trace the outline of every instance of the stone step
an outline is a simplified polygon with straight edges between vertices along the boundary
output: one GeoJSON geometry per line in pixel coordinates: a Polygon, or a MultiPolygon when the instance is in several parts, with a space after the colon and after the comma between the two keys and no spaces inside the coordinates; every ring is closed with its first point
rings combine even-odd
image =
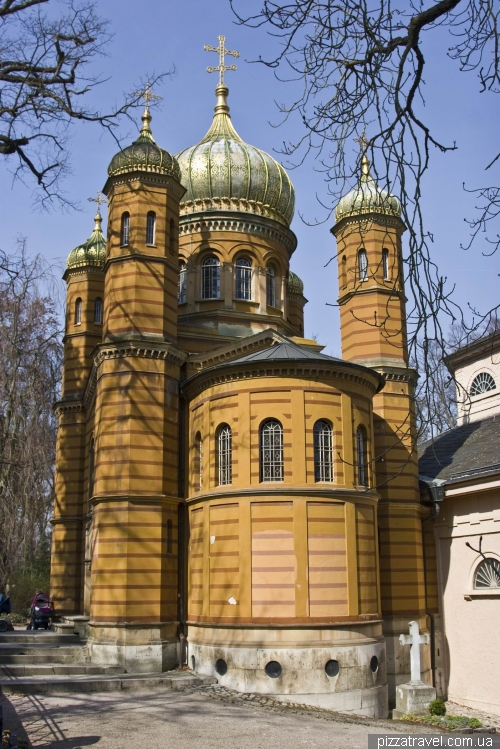
{"type": "Polygon", "coordinates": [[[40,649],[34,651],[26,652],[21,648],[18,653],[16,650],[8,651],[0,648],[0,666],[13,664],[26,665],[52,664],[56,663],[63,664],[81,663],[90,661],[90,657],[87,653],[85,648],[76,646],[73,652],[68,648],[64,648],[69,652],[63,653],[51,648],[44,652],[40,649]]]}
{"type": "Polygon", "coordinates": [[[16,630],[11,632],[0,633],[0,649],[5,644],[15,643],[30,644],[45,644],[49,643],[53,645],[64,645],[73,643],[78,644],[83,644],[78,636],[74,634],[60,634],[47,630],[39,630],[35,632],[26,630],[16,630]]]}
{"type": "Polygon", "coordinates": [[[153,689],[166,691],[171,690],[181,690],[195,686],[207,685],[216,683],[216,679],[212,677],[201,676],[184,672],[166,672],[159,674],[131,674],[99,676],[85,675],[61,677],[62,676],[30,677],[26,676],[15,679],[0,678],[0,692],[6,694],[26,694],[63,693],[74,692],[78,693],[126,691],[145,691],[153,689]]]}
{"type": "Polygon", "coordinates": [[[85,675],[85,674],[94,675],[122,674],[126,672],[122,667],[100,666],[87,663],[76,663],[66,664],[56,663],[41,665],[27,663],[24,665],[17,664],[5,665],[0,665],[0,679],[5,678],[18,678],[26,676],[62,676],[85,675]]]}

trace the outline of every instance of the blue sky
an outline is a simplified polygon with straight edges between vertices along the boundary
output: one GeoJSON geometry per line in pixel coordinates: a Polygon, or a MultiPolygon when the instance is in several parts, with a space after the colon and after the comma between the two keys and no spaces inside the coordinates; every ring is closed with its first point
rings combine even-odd
{"type": "MultiPolygon", "coordinates": [[[[271,55],[276,43],[263,29],[253,30],[235,25],[228,0],[141,0],[98,0],[99,13],[110,20],[114,35],[106,58],[99,59],[94,68],[110,79],[91,94],[93,101],[102,108],[139,84],[142,75],[176,68],[175,77],[166,80],[158,91],[163,97],[159,110],[155,111],[152,126],[156,141],[173,154],[201,140],[212,119],[217,74],[207,74],[206,65],[217,65],[217,55],[203,51],[203,44],[217,45],[219,33],[227,37],[226,47],[239,50],[238,71],[226,73],[233,122],[242,139],[281,158],[278,152],[284,139],[298,137],[300,121],[292,121],[282,128],[271,127],[280,120],[275,102],[291,101],[290,87],[276,80],[271,69],[244,61],[271,55]]],[[[484,257],[488,248],[483,239],[465,253],[459,246],[468,242],[469,229],[463,219],[474,214],[474,197],[463,191],[462,182],[470,187],[499,183],[499,167],[483,172],[498,147],[498,100],[492,94],[479,94],[475,75],[459,73],[457,64],[444,55],[448,41],[440,30],[426,43],[425,54],[430,67],[426,75],[426,111],[438,137],[448,142],[457,141],[458,150],[444,155],[434,151],[425,183],[423,202],[429,230],[433,233],[432,254],[441,271],[455,287],[454,300],[464,308],[469,303],[484,310],[499,302],[500,256],[484,257]]],[[[31,253],[40,252],[50,260],[64,260],[72,248],[91,234],[95,206],[85,200],[104,186],[107,166],[116,149],[115,143],[95,126],[76,126],[72,133],[72,173],[64,185],[70,199],[81,201],[81,212],[40,213],[33,208],[31,190],[19,183],[14,184],[4,161],[0,173],[0,187],[2,198],[2,249],[13,249],[18,235],[26,236],[31,253]]],[[[333,220],[311,228],[302,222],[297,211],[292,227],[299,239],[290,267],[304,279],[307,299],[305,334],[316,335],[328,354],[340,354],[337,310],[325,305],[336,301],[337,289],[336,264],[323,268],[334,252],[334,240],[329,231],[333,220]]],[[[298,211],[309,221],[326,216],[316,199],[316,193],[326,198],[327,188],[312,159],[289,173],[296,189],[298,211]]],[[[123,134],[135,139],[132,124],[124,122],[123,134]]],[[[245,7],[259,7],[257,0],[245,0],[245,7]]],[[[357,145],[353,143],[353,159],[357,145]]]]}

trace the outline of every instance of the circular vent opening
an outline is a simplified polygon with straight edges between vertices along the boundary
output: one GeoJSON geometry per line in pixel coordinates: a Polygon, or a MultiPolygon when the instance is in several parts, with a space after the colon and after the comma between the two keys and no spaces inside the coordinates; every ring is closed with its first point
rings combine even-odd
{"type": "Polygon", "coordinates": [[[340,668],[339,664],[337,660],[330,660],[326,663],[325,667],[325,671],[328,677],[334,677],[338,675],[339,673],[340,668]]]}
{"type": "Polygon", "coordinates": [[[223,659],[218,659],[216,662],[215,667],[216,673],[221,676],[224,676],[227,672],[227,664],[225,660],[223,659]]]}
{"type": "Polygon", "coordinates": [[[282,668],[280,663],[276,661],[270,661],[265,668],[265,672],[269,678],[277,678],[281,676],[282,672],[282,668]]]}
{"type": "Polygon", "coordinates": [[[370,667],[372,672],[375,673],[378,669],[379,665],[379,661],[377,657],[378,656],[372,656],[371,660],[370,661],[370,667]]]}

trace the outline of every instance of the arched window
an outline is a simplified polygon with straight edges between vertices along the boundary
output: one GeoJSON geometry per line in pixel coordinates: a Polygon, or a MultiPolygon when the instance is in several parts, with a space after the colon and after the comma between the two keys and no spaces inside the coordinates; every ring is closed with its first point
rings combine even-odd
{"type": "Polygon", "coordinates": [[[94,324],[102,324],[102,320],[103,308],[102,298],[97,297],[94,302],[94,324]]]}
{"type": "Polygon", "coordinates": [[[77,298],[75,305],[75,324],[79,325],[82,321],[82,300],[81,298],[77,298]]]}
{"type": "Polygon", "coordinates": [[[186,263],[182,262],[179,265],[178,290],[178,303],[181,304],[187,302],[187,268],[186,263]]]}
{"type": "Polygon", "coordinates": [[[203,454],[201,433],[200,435],[199,431],[196,435],[195,440],[193,460],[193,471],[194,487],[196,491],[201,491],[202,487],[203,454]]]}
{"type": "Polygon", "coordinates": [[[383,249],[382,252],[382,263],[383,279],[385,280],[389,280],[389,252],[387,249],[383,249]]]}
{"type": "Polygon", "coordinates": [[[147,213],[146,236],[146,245],[155,245],[156,219],[156,214],[152,210],[147,213]]]}
{"type": "Polygon", "coordinates": [[[314,438],[314,458],[315,482],[333,482],[333,432],[331,424],[325,420],[320,420],[315,423],[313,432],[314,438]]]}
{"type": "Polygon", "coordinates": [[[365,250],[360,250],[358,253],[358,264],[359,280],[364,281],[368,279],[368,262],[367,255],[365,250]]]}
{"type": "Polygon", "coordinates": [[[93,498],[94,491],[95,469],[95,441],[93,435],[90,440],[89,451],[89,485],[88,491],[89,499],[93,498]]]}
{"type": "Polygon", "coordinates": [[[177,231],[174,219],[170,219],[170,223],[169,226],[170,230],[169,237],[169,250],[170,254],[175,254],[177,237],[177,231]]]}
{"type": "Polygon", "coordinates": [[[121,223],[121,246],[129,246],[130,222],[130,213],[126,212],[122,214],[121,223]]]}
{"type": "Polygon", "coordinates": [[[267,266],[266,279],[266,300],[267,306],[276,307],[276,281],[274,268],[271,266],[267,266]]]}
{"type": "Polygon", "coordinates": [[[480,372],[474,379],[472,383],[470,392],[471,396],[476,396],[496,389],[496,384],[494,379],[489,373],[485,372],[480,372]]]}
{"type": "Polygon", "coordinates": [[[218,481],[219,485],[228,485],[232,483],[232,433],[231,428],[227,425],[223,425],[218,429],[217,446],[218,468],[218,481]]]}
{"type": "Polygon", "coordinates": [[[271,419],[263,423],[260,430],[260,481],[284,481],[283,435],[283,428],[279,421],[271,419]]]}
{"type": "Polygon", "coordinates": [[[252,296],[252,264],[250,260],[246,258],[239,258],[236,262],[236,298],[243,300],[251,300],[252,296]]]}
{"type": "Polygon", "coordinates": [[[218,299],[220,295],[220,262],[215,256],[206,257],[202,264],[202,272],[201,285],[202,299],[218,299]]]}
{"type": "Polygon", "coordinates": [[[366,445],[366,439],[364,430],[362,426],[358,426],[356,433],[356,456],[357,478],[358,485],[363,486],[367,486],[367,468],[366,445]]]}
{"type": "Polygon", "coordinates": [[[173,523],[171,519],[167,520],[166,546],[166,550],[167,554],[173,554],[173,523]]]}
{"type": "Polygon", "coordinates": [[[500,588],[500,560],[493,558],[485,558],[477,567],[474,574],[474,580],[473,585],[474,589],[496,589],[500,588]]]}
{"type": "Polygon", "coordinates": [[[342,288],[345,288],[347,284],[347,260],[345,254],[342,258],[341,271],[341,282],[342,288]]]}

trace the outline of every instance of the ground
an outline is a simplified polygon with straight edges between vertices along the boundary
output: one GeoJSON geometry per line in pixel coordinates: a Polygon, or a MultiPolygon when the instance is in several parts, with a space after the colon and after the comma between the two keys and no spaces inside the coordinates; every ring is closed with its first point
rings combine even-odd
{"type": "Polygon", "coordinates": [[[367,749],[367,734],[404,733],[431,733],[435,735],[440,731],[409,724],[359,718],[321,711],[281,706],[269,700],[239,695],[216,686],[190,689],[184,692],[121,692],[97,694],[28,696],[24,695],[0,696],[0,702],[4,707],[4,724],[18,734],[19,738],[29,739],[35,749],[76,749],[95,746],[99,749],[171,749],[266,749],[284,746],[288,749],[367,749]]]}

